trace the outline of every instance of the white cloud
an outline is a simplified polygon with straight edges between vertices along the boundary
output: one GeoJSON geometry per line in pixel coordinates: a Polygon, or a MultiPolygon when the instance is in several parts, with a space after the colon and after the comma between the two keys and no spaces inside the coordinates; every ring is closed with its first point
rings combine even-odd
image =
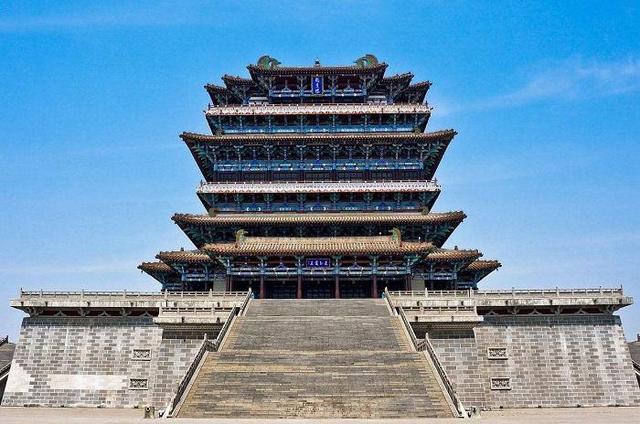
{"type": "Polygon", "coordinates": [[[182,8],[175,10],[165,7],[150,7],[146,8],[113,10],[101,10],[85,11],[81,13],[71,13],[63,15],[33,16],[15,17],[0,19],[0,33],[14,33],[87,29],[91,30],[122,26],[163,26],[187,23],[189,19],[184,12],[187,8],[182,8]]]}
{"type": "Polygon", "coordinates": [[[585,60],[579,57],[537,66],[529,72],[525,82],[518,88],[495,97],[456,106],[448,105],[443,114],[474,110],[481,110],[511,107],[541,101],[568,101],[580,99],[610,96],[633,92],[640,90],[640,59],[631,57],[625,60],[611,61],[585,60]]]}
{"type": "Polygon", "coordinates": [[[579,59],[572,59],[551,66],[531,76],[530,80],[522,88],[502,96],[495,100],[515,103],[519,103],[548,98],[555,99],[568,99],[611,95],[640,90],[640,60],[632,58],[623,61],[611,62],[586,61],[579,59]]]}

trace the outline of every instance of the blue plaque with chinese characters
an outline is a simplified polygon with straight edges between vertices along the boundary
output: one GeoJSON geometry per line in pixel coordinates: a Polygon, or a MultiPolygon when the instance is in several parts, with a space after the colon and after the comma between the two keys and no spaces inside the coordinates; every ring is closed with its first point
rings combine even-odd
{"type": "Polygon", "coordinates": [[[307,258],[305,262],[307,268],[326,268],[331,266],[331,262],[329,258],[307,258]]]}
{"type": "Polygon", "coordinates": [[[315,95],[319,95],[323,94],[323,78],[320,76],[313,76],[312,79],[312,93],[315,95]]]}

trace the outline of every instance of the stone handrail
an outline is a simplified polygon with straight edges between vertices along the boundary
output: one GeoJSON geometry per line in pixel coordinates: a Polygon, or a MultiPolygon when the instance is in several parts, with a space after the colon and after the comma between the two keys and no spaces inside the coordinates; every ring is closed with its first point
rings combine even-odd
{"type": "Polygon", "coordinates": [[[205,335],[203,342],[180,383],[174,397],[164,412],[162,417],[167,418],[173,413],[183,397],[185,395],[191,381],[194,377],[197,370],[204,356],[207,351],[217,351],[237,315],[243,313],[249,301],[252,297],[252,292],[250,288],[245,294],[245,298],[241,306],[233,307],[220,331],[217,336],[213,341],[209,341],[205,335]]]}
{"type": "Polygon", "coordinates": [[[429,290],[407,291],[393,291],[389,292],[389,296],[404,297],[419,297],[466,298],[498,298],[513,297],[517,296],[524,297],[540,296],[545,297],[578,297],[582,295],[590,296],[593,295],[624,295],[623,288],[605,288],[555,289],[523,289],[501,290],[429,290]]]}
{"type": "Polygon", "coordinates": [[[220,331],[216,337],[211,344],[212,351],[216,351],[218,350],[223,339],[231,325],[236,315],[238,315],[239,307],[234,307],[225,321],[220,331]]]}
{"type": "Polygon", "coordinates": [[[0,368],[0,379],[10,370],[12,362],[8,362],[7,364],[0,368]]]}
{"type": "Polygon", "coordinates": [[[418,351],[426,351],[428,354],[439,376],[452,404],[460,417],[464,417],[466,413],[463,405],[459,399],[455,390],[452,384],[448,378],[444,369],[438,358],[436,353],[427,335],[424,339],[418,339],[405,314],[402,307],[398,307],[399,314],[415,348],[418,351]]]}
{"type": "Polygon", "coordinates": [[[247,294],[242,304],[240,305],[238,315],[244,315],[246,309],[250,300],[253,299],[253,293],[251,288],[249,287],[247,294]]]}
{"type": "Polygon", "coordinates": [[[424,104],[358,104],[336,103],[323,103],[319,104],[288,105],[272,104],[251,104],[245,105],[221,106],[209,104],[205,114],[219,116],[250,115],[287,114],[308,114],[357,113],[386,114],[397,113],[429,113],[432,109],[424,104]]]}
{"type": "Polygon", "coordinates": [[[385,301],[389,309],[393,315],[397,315],[397,312],[392,300],[390,296],[389,297],[389,292],[387,287],[385,287],[383,293],[382,292],[382,297],[385,301]]]}
{"type": "Polygon", "coordinates": [[[252,297],[252,293],[251,289],[249,289],[241,306],[233,308],[223,326],[218,334],[216,338],[212,343],[213,350],[217,351],[221,343],[229,329],[235,317],[235,316],[243,314],[246,307],[249,301],[252,297]]]}
{"type": "Polygon", "coordinates": [[[41,290],[37,291],[30,291],[21,289],[19,294],[21,298],[62,298],[72,296],[77,296],[81,298],[95,298],[103,300],[107,300],[111,299],[118,300],[126,299],[130,300],[143,299],[152,299],[157,300],[189,298],[224,297],[240,297],[248,295],[246,291],[224,292],[226,291],[171,291],[149,292],[111,291],[45,291],[41,290]]]}
{"type": "Polygon", "coordinates": [[[447,376],[443,366],[440,362],[434,349],[429,339],[428,335],[425,335],[425,339],[422,338],[424,349],[429,355],[444,385],[446,390],[458,413],[462,417],[466,417],[466,411],[456,392],[447,376]]]}
{"type": "Polygon", "coordinates": [[[202,194],[211,193],[233,193],[237,192],[250,193],[294,193],[346,191],[353,192],[369,192],[401,190],[418,192],[439,190],[441,187],[435,179],[433,180],[412,180],[362,181],[358,182],[338,181],[298,181],[278,182],[264,181],[247,183],[230,181],[220,182],[208,182],[202,181],[197,188],[197,192],[202,194]]]}
{"type": "Polygon", "coordinates": [[[418,339],[413,329],[404,312],[403,308],[398,308],[398,313],[402,320],[404,325],[408,332],[413,345],[416,351],[424,351],[424,339],[418,339]]]}
{"type": "Polygon", "coordinates": [[[199,349],[182,379],[178,386],[176,393],[172,400],[162,414],[162,418],[168,418],[172,413],[182,398],[201,361],[205,354],[210,348],[211,342],[207,339],[206,334],[199,349]]]}
{"type": "Polygon", "coordinates": [[[224,312],[230,308],[226,308],[211,306],[205,306],[201,307],[195,306],[163,306],[161,305],[159,309],[159,316],[173,316],[188,315],[192,316],[209,315],[216,315],[216,313],[224,312]]]}

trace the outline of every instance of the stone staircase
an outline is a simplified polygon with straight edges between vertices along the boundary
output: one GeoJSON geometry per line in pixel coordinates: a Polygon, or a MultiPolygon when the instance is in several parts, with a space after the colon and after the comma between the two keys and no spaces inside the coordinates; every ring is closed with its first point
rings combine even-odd
{"type": "Polygon", "coordinates": [[[220,351],[208,353],[183,403],[177,412],[178,417],[210,418],[215,417],[242,418],[368,418],[453,417],[451,410],[424,354],[413,351],[399,320],[390,314],[383,300],[376,299],[333,300],[252,300],[245,316],[237,318],[220,351]]]}

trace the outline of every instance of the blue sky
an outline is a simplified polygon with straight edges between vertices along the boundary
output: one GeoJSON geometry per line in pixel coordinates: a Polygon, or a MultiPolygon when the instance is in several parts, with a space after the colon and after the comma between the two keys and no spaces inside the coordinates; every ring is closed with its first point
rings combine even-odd
{"type": "MultiPolygon", "coordinates": [[[[202,111],[208,100],[202,84],[217,81],[224,73],[246,75],[245,66],[266,53],[286,64],[310,64],[318,57],[323,63],[346,64],[369,52],[390,64],[389,73],[412,71],[418,80],[432,80],[429,101],[436,108],[428,129],[455,128],[459,132],[436,174],[444,190],[434,210],[464,210],[468,216],[448,244],[481,249],[487,258],[500,258],[504,267],[483,282],[485,288],[518,288],[620,286],[640,300],[638,253],[640,249],[638,138],[640,129],[640,3],[633,1],[498,2],[494,1],[253,1],[199,2],[195,1],[79,2],[59,0],[0,4],[0,279],[0,333],[16,337],[22,313],[6,306],[19,289],[158,290],[156,282],[135,270],[139,261],[152,259],[157,251],[192,246],[169,218],[175,212],[203,212],[194,192],[201,175],[177,135],[184,130],[206,132],[202,111]]],[[[627,338],[640,331],[640,304],[622,311],[627,338]]]]}

